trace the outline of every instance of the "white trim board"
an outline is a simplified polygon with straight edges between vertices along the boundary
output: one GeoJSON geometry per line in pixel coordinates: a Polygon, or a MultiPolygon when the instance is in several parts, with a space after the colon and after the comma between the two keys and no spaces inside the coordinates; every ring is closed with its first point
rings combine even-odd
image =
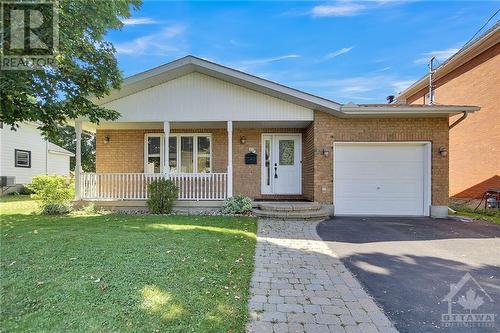
{"type": "MultiPolygon", "coordinates": [[[[302,161],[303,157],[302,152],[302,133],[261,133],[261,141],[260,145],[261,151],[261,159],[260,168],[261,182],[260,187],[261,185],[260,193],[263,195],[301,195],[303,190],[302,177],[302,161]],[[264,142],[264,136],[271,136],[273,139],[271,150],[275,149],[274,148],[274,138],[278,136],[294,136],[298,138],[298,154],[299,158],[298,165],[299,178],[298,180],[299,184],[299,188],[298,192],[290,193],[275,193],[272,188],[273,187],[271,184],[271,191],[267,191],[263,190],[267,187],[264,183],[265,181],[264,174],[265,164],[264,153],[265,149],[264,142]]],[[[273,168],[271,164],[271,169],[273,168]]]]}
{"type": "MultiPolygon", "coordinates": [[[[177,157],[177,171],[172,173],[182,173],[178,171],[181,166],[181,162],[180,137],[186,136],[193,137],[193,173],[198,173],[197,157],[198,155],[197,148],[198,146],[197,137],[210,137],[210,169],[209,173],[212,173],[213,169],[213,140],[212,133],[198,133],[188,132],[186,133],[170,133],[169,138],[177,137],[177,147],[176,151],[177,157]]],[[[164,174],[163,166],[166,165],[165,160],[164,151],[164,133],[146,133],[144,139],[144,173],[147,169],[148,146],[148,137],[160,137],[160,172],[164,174]]]]}

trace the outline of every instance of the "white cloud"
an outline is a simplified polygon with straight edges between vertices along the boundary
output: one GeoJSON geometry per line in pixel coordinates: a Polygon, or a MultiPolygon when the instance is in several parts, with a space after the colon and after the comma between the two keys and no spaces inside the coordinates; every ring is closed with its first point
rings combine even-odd
{"type": "Polygon", "coordinates": [[[376,70],[373,72],[382,72],[390,70],[392,67],[390,66],[386,66],[388,67],[384,67],[376,70]]]}
{"type": "Polygon", "coordinates": [[[268,58],[264,58],[247,60],[241,61],[242,66],[243,65],[262,65],[271,63],[285,60],[290,59],[299,58],[300,56],[301,55],[292,54],[288,54],[290,55],[286,55],[268,58]]]}
{"type": "Polygon", "coordinates": [[[423,57],[415,60],[414,61],[415,64],[424,64],[429,62],[430,58],[434,57],[440,62],[444,61],[459,51],[459,48],[450,48],[443,50],[439,50],[423,53],[423,57]]]}
{"type": "Polygon", "coordinates": [[[119,43],[115,43],[115,48],[118,53],[132,55],[167,55],[173,52],[179,51],[179,43],[177,43],[177,39],[184,33],[185,29],[183,25],[174,25],[169,27],[164,28],[159,32],[137,38],[129,42],[119,43]]]}
{"type": "Polygon", "coordinates": [[[346,16],[354,16],[360,14],[366,7],[362,5],[354,3],[350,3],[342,2],[343,3],[338,3],[334,5],[320,5],[313,7],[312,12],[311,10],[311,15],[315,17],[323,17],[346,16]]]}
{"type": "Polygon", "coordinates": [[[351,47],[342,48],[326,55],[325,58],[326,59],[332,59],[346,53],[350,52],[354,47],[355,46],[351,46],[351,47]]]}
{"type": "Polygon", "coordinates": [[[415,82],[415,80],[399,80],[401,81],[397,81],[391,82],[391,86],[394,88],[394,92],[397,93],[401,92],[407,88],[415,82]]]}
{"type": "Polygon", "coordinates": [[[144,25],[157,24],[162,23],[152,18],[148,17],[140,17],[136,18],[130,18],[122,19],[122,23],[125,25],[144,25]]]}
{"type": "Polygon", "coordinates": [[[344,101],[378,101],[383,103],[387,95],[395,94],[403,90],[416,81],[407,77],[401,78],[394,74],[388,74],[381,73],[375,74],[335,79],[298,81],[293,82],[293,86],[306,91],[310,91],[321,96],[331,97],[333,100],[344,101]]]}
{"type": "Polygon", "coordinates": [[[229,40],[229,44],[230,44],[235,47],[249,47],[250,45],[250,44],[233,39],[231,39],[229,40]]]}

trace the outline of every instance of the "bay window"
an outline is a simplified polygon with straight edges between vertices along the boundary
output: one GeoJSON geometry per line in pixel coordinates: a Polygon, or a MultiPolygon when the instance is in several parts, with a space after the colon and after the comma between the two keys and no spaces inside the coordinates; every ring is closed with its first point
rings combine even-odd
{"type": "MultiPolygon", "coordinates": [[[[169,136],[168,165],[171,173],[211,173],[211,153],[212,149],[211,142],[211,134],[172,134],[169,136]]],[[[145,172],[150,173],[163,173],[163,159],[164,161],[163,152],[163,134],[147,134],[145,142],[145,172]]]]}

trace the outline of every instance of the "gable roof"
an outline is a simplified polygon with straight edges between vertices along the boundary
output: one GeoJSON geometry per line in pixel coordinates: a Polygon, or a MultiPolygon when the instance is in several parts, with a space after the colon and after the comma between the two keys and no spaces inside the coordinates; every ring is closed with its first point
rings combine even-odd
{"type": "MultiPolygon", "coordinates": [[[[499,43],[500,43],[500,21],[498,21],[494,26],[478,37],[474,39],[462,47],[459,51],[449,58],[436,68],[434,76],[434,80],[437,80],[464,64],[483,52],[499,43]]],[[[397,100],[404,100],[429,86],[429,74],[425,75],[403,91],[399,93],[397,100]]]]}
{"type": "MultiPolygon", "coordinates": [[[[403,104],[356,104],[350,103],[342,105],[334,101],[311,94],[277,83],[196,57],[189,55],[177,60],[134,75],[125,79],[120,89],[112,91],[109,95],[99,99],[93,99],[93,102],[99,105],[103,105],[125,97],[176,79],[191,73],[196,72],[283,100],[311,110],[323,111],[338,117],[346,118],[357,117],[444,117],[458,113],[479,111],[480,107],[473,106],[457,106],[451,105],[415,106],[409,107],[403,104]]],[[[95,132],[96,126],[87,119],[82,119],[84,130],[95,132]]],[[[74,124],[74,120],[68,119],[69,124],[74,124]]]]}
{"type": "Polygon", "coordinates": [[[126,78],[122,84],[121,89],[112,91],[110,95],[98,100],[94,100],[97,104],[101,105],[152,87],[177,78],[193,72],[198,72],[216,78],[271,96],[311,109],[335,113],[340,111],[341,104],[331,100],[320,97],[268,80],[221,65],[190,55],[182,58],[126,78]]]}

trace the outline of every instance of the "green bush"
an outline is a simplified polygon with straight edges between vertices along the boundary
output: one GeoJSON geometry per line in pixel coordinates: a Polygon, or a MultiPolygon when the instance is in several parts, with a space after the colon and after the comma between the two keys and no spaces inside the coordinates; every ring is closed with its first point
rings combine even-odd
{"type": "Polygon", "coordinates": [[[178,192],[179,190],[172,181],[165,179],[159,179],[152,182],[148,185],[148,191],[150,196],[147,201],[148,209],[154,214],[169,214],[172,210],[174,202],[177,198],[178,192]]]}
{"type": "Polygon", "coordinates": [[[241,195],[237,195],[230,198],[226,199],[223,206],[222,211],[225,214],[242,214],[247,212],[251,210],[252,208],[252,200],[249,198],[245,196],[241,195]]]}
{"type": "Polygon", "coordinates": [[[19,194],[22,195],[29,195],[33,194],[33,191],[31,190],[26,186],[22,186],[22,188],[20,190],[19,194]]]}
{"type": "Polygon", "coordinates": [[[91,202],[93,203],[91,203],[87,205],[82,208],[82,211],[87,214],[93,214],[98,213],[99,209],[95,204],[95,203],[91,202]]]}
{"type": "Polygon", "coordinates": [[[45,215],[55,215],[66,214],[70,212],[71,208],[68,204],[50,203],[49,204],[45,204],[42,208],[42,214],[45,215]]]}
{"type": "Polygon", "coordinates": [[[43,212],[57,212],[55,211],[67,212],[70,201],[74,198],[74,189],[66,177],[62,176],[48,176],[45,175],[33,177],[31,184],[26,186],[32,192],[31,197],[36,200],[39,200],[43,212]],[[63,208],[64,205],[67,208],[63,208]]]}

